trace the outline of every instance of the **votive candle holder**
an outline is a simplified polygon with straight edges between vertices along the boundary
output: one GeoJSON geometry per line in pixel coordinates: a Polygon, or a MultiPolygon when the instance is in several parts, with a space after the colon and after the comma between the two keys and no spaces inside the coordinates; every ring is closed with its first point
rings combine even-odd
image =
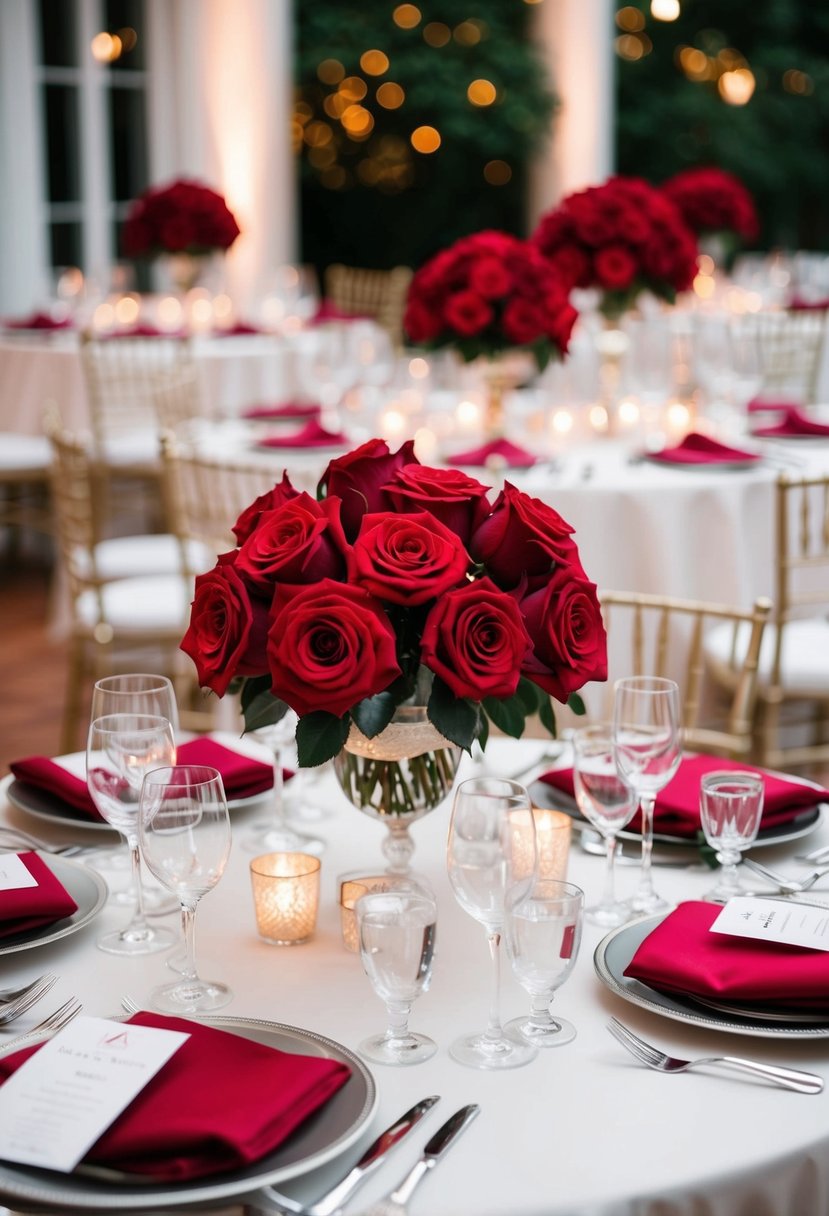
{"type": "Polygon", "coordinates": [[[311,939],[315,929],[319,902],[320,860],[312,855],[299,853],[276,852],[255,857],[250,863],[250,869],[254,906],[258,933],[263,940],[271,944],[284,945],[299,945],[311,939]]]}

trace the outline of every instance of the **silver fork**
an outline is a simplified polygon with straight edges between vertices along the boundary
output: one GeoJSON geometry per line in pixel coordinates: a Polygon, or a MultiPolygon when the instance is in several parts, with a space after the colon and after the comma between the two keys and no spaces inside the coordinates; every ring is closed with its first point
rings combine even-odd
{"type": "Polygon", "coordinates": [[[60,845],[51,844],[16,828],[5,825],[0,825],[0,843],[15,847],[26,848],[47,853],[65,856],[70,856],[84,852],[86,846],[74,844],[60,845]]]}
{"type": "Polygon", "coordinates": [[[807,1072],[768,1065],[738,1057],[729,1056],[717,1057],[702,1057],[692,1060],[686,1060],[670,1056],[643,1040],[613,1016],[607,1026],[612,1036],[637,1059],[651,1069],[667,1073],[675,1073],[703,1065],[718,1065],[763,1078],[784,1088],[802,1093],[815,1094],[823,1090],[823,1079],[807,1072]]]}
{"type": "Polygon", "coordinates": [[[0,990],[0,1007],[24,995],[33,987],[39,984],[51,976],[52,973],[47,973],[28,983],[17,988],[4,989],[0,990]]]}
{"type": "Polygon", "coordinates": [[[57,980],[57,976],[51,973],[41,977],[22,989],[15,995],[4,999],[0,1005],[0,1026],[4,1026],[23,1014],[29,1009],[48,992],[57,980]]]}
{"type": "Polygon", "coordinates": [[[62,1029],[76,1016],[80,1013],[83,1007],[80,1001],[73,997],[68,999],[65,1003],[30,1030],[20,1034],[0,1046],[0,1054],[4,1054],[22,1047],[32,1040],[44,1034],[53,1034],[62,1029]]]}
{"type": "Polygon", "coordinates": [[[801,893],[810,889],[823,877],[829,873],[829,867],[824,867],[817,870],[801,879],[788,877],[770,869],[745,856],[742,863],[754,872],[775,884],[781,892],[794,894],[801,893]]]}

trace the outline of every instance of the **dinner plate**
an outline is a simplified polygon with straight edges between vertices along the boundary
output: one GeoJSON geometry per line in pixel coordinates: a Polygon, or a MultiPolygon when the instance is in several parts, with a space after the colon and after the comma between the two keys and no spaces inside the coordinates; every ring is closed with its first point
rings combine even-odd
{"type": "Polygon", "coordinates": [[[70,935],[85,927],[100,911],[107,899],[108,889],[104,879],[94,870],[78,862],[52,854],[39,854],[78,906],[75,913],[52,924],[28,929],[14,935],[0,938],[0,956],[44,945],[70,935]]]}
{"type": "Polygon", "coordinates": [[[378,1095],[373,1077],[356,1053],[326,1037],[304,1029],[253,1018],[212,1017],[199,1020],[220,1029],[235,1033],[280,1050],[331,1059],[347,1064],[353,1070],[348,1081],[278,1149],[246,1167],[196,1180],[158,1183],[111,1171],[77,1171],[68,1175],[0,1161],[0,1200],[68,1211],[142,1211],[211,1203],[250,1192],[264,1185],[284,1182],[318,1168],[342,1154],[358,1139],[377,1109],[378,1095]]]}
{"type": "MultiPolygon", "coordinates": [[[[751,848],[770,847],[794,841],[815,831],[823,822],[827,806],[821,802],[812,807],[805,808],[789,821],[761,829],[751,848]]],[[[564,792],[538,780],[530,785],[529,790],[534,805],[560,810],[571,816],[575,829],[596,832],[595,828],[581,814],[575,801],[564,792]]],[[[694,838],[654,832],[654,843],[696,850],[700,847],[694,838]]],[[[641,834],[623,829],[618,834],[618,839],[641,843],[641,834]]]]}
{"type": "Polygon", "coordinates": [[[643,458],[650,463],[670,470],[677,469],[700,472],[725,471],[745,470],[762,466],[764,458],[759,454],[753,458],[688,462],[661,460],[646,454],[643,458]]]}
{"type": "Polygon", "coordinates": [[[623,974],[637,949],[664,917],[657,915],[630,922],[613,931],[600,941],[594,953],[594,968],[599,978],[609,990],[625,1000],[662,1016],[708,1029],[757,1037],[776,1038],[829,1038],[829,1022],[815,1024],[802,1021],[799,1014],[787,1020],[761,1021],[727,1010],[698,1002],[693,998],[662,992],[623,974]]]}

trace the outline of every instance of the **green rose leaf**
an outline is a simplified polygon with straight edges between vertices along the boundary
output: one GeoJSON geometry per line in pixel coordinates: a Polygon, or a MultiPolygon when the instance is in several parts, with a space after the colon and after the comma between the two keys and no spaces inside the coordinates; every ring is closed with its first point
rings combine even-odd
{"type": "Polygon", "coordinates": [[[546,694],[542,699],[539,709],[539,718],[542,724],[554,739],[557,735],[556,720],[551,698],[546,694]]]}
{"type": "Polygon", "coordinates": [[[397,704],[394,696],[387,690],[359,702],[351,711],[352,718],[361,732],[368,738],[374,738],[391,722],[397,704]]]}
{"type": "Polygon", "coordinates": [[[467,699],[455,697],[443,680],[435,676],[427,709],[428,717],[437,730],[452,742],[470,752],[472,743],[478,732],[480,715],[477,706],[467,699]]]}
{"type": "Polygon", "coordinates": [[[278,723],[289,710],[289,706],[270,692],[271,679],[269,675],[246,678],[242,688],[240,701],[245,723],[245,731],[248,732],[278,723]]]}
{"type": "Polygon", "coordinates": [[[493,697],[484,698],[483,705],[490,720],[504,733],[517,739],[522,735],[525,724],[525,714],[521,699],[517,695],[510,698],[501,699],[493,697]]]}
{"type": "Polygon", "coordinates": [[[586,714],[586,706],[581,696],[577,693],[571,693],[566,703],[572,712],[578,715],[582,715],[586,714]]]}
{"type": "Polygon", "coordinates": [[[516,695],[520,700],[527,716],[536,713],[540,708],[546,696],[539,686],[527,678],[522,676],[517,687],[516,695]]]}
{"type": "Polygon", "coordinates": [[[342,719],[333,714],[323,711],[315,711],[300,717],[296,733],[298,762],[300,767],[317,767],[338,754],[347,739],[350,727],[350,717],[347,713],[342,719]]]}

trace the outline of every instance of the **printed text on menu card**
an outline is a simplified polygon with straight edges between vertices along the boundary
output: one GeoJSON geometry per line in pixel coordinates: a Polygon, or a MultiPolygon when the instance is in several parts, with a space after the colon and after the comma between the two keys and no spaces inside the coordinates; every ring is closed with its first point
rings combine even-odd
{"type": "Polygon", "coordinates": [[[829,951],[829,907],[801,904],[780,900],[742,896],[731,898],[711,925],[712,932],[776,943],[829,951]]]}
{"type": "Polygon", "coordinates": [[[0,891],[16,890],[38,886],[37,880],[30,872],[21,858],[15,853],[0,853],[0,891]]]}
{"type": "Polygon", "coordinates": [[[78,1017],[32,1056],[0,1087],[0,1155],[3,1159],[70,1173],[91,1147],[189,1036],[185,1033],[91,1017],[78,1017]]]}

